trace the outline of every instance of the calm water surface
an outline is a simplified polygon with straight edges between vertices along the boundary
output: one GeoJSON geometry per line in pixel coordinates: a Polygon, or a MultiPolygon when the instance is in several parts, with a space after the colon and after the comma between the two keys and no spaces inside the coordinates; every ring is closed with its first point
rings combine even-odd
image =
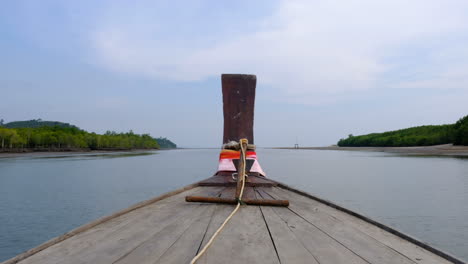
{"type": "MultiPolygon", "coordinates": [[[[0,158],[0,261],[8,259],[43,242],[99,217],[107,215],[141,201],[208,177],[214,173],[219,150],[211,149],[196,150],[181,150],[159,151],[144,155],[117,153],[99,155],[95,154],[82,154],[42,157],[0,158]]],[[[434,246],[464,259],[468,259],[468,159],[448,157],[411,157],[380,153],[336,151],[258,149],[260,164],[271,178],[337,203],[361,213],[420,239],[434,246]]]]}

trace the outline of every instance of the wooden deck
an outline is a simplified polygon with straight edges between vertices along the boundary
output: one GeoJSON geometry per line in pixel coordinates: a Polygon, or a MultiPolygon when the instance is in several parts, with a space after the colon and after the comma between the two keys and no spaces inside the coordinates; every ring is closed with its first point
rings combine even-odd
{"type": "MultiPolygon", "coordinates": [[[[245,191],[245,197],[261,199],[289,199],[290,207],[243,206],[220,234],[213,244],[197,263],[359,263],[463,263],[453,258],[451,262],[440,256],[366,221],[334,207],[274,184],[269,187],[263,183],[258,186],[248,186],[245,191]]],[[[187,195],[233,197],[236,187],[208,186],[204,184],[173,195],[167,195],[140,205],[102,220],[49,243],[38,250],[33,250],[4,263],[39,264],[70,263],[189,263],[233,209],[233,205],[188,203],[183,199],[187,195]]]]}

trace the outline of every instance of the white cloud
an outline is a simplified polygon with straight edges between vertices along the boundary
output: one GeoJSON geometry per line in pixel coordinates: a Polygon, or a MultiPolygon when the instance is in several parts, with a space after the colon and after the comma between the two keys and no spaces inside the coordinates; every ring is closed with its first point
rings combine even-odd
{"type": "Polygon", "coordinates": [[[286,0],[281,2],[275,12],[258,23],[255,30],[230,37],[220,36],[221,40],[213,41],[214,31],[198,35],[194,32],[186,36],[171,27],[180,22],[158,20],[156,15],[145,7],[133,9],[127,13],[125,5],[112,10],[104,16],[91,36],[92,44],[100,64],[114,71],[147,76],[154,78],[186,81],[199,80],[225,72],[256,73],[260,83],[270,85],[284,101],[318,104],[346,98],[346,94],[376,88],[387,82],[383,75],[391,68],[398,67],[398,63],[386,64],[385,59],[403,46],[424,41],[438,40],[443,44],[427,52],[434,53],[430,62],[436,64],[440,74],[429,71],[416,81],[403,81],[394,86],[402,88],[448,86],[463,89],[467,83],[465,71],[468,67],[468,56],[462,56],[452,61],[436,55],[452,50],[462,52],[464,44],[440,41],[446,37],[453,37],[466,32],[468,23],[468,3],[464,1],[406,1],[400,0],[382,1],[364,0],[342,1],[332,0],[328,1],[286,0]]]}

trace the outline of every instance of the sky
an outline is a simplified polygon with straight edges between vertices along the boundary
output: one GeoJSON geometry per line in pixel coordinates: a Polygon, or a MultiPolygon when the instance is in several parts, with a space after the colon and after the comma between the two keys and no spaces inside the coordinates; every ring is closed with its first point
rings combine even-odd
{"type": "Polygon", "coordinates": [[[221,83],[221,73],[243,73],[257,75],[257,87],[255,117],[255,142],[258,147],[293,146],[296,142],[301,146],[328,146],[350,134],[357,135],[422,125],[454,123],[468,112],[468,0],[349,0],[345,1],[297,0],[216,1],[212,0],[176,1],[148,1],[92,0],[72,1],[50,0],[5,0],[0,11],[0,118],[6,121],[40,119],[68,122],[88,131],[102,133],[106,131],[145,133],[169,138],[181,147],[221,147],[223,125],[221,83]]]}

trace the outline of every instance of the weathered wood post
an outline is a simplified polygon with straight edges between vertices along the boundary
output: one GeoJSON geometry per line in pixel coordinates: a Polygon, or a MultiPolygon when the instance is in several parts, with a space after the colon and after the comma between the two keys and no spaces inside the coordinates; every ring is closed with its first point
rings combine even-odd
{"type": "MultiPolygon", "coordinates": [[[[237,170],[236,191],[234,198],[216,197],[186,196],[186,202],[199,202],[218,203],[239,204],[241,199],[243,203],[254,205],[283,206],[289,206],[289,200],[248,199],[240,195],[243,189],[244,184],[251,183],[244,178],[256,160],[256,156],[254,150],[256,146],[252,146],[254,142],[253,128],[256,79],[256,75],[236,74],[222,74],[221,78],[222,82],[224,125],[223,144],[233,141],[238,142],[238,146],[232,148],[240,151],[240,158],[224,158],[228,162],[233,162],[237,170]],[[254,153],[255,158],[248,158],[248,150],[254,153]]],[[[233,178],[233,171],[230,167],[228,171],[220,170],[215,174],[218,176],[228,176],[223,178],[223,184],[227,187],[231,185],[233,178]]],[[[263,172],[257,163],[257,171],[250,175],[248,175],[253,177],[261,175],[259,171],[263,172]]],[[[228,145],[228,151],[232,151],[228,145]]]]}
{"type": "Polygon", "coordinates": [[[223,112],[224,110],[224,125],[223,144],[232,141],[240,142],[238,141],[243,138],[248,139],[249,144],[254,144],[253,123],[254,125],[254,111],[255,97],[256,79],[256,75],[238,74],[222,74],[223,112]]]}

